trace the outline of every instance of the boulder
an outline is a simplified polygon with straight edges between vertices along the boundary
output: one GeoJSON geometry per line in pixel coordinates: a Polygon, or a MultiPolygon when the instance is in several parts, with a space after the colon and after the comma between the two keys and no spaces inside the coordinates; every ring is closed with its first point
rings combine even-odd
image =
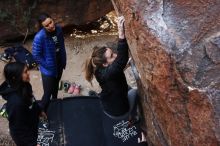
{"type": "Polygon", "coordinates": [[[28,34],[32,34],[37,31],[35,25],[37,21],[36,21],[40,13],[45,12],[49,14],[54,18],[55,22],[59,23],[61,26],[80,25],[84,25],[90,22],[94,21],[103,16],[109,12],[113,9],[111,1],[107,0],[11,0],[5,1],[7,0],[2,0],[0,3],[0,32],[1,30],[0,38],[0,42],[8,39],[12,39],[20,36],[24,37],[28,29],[28,34]]]}
{"type": "Polygon", "coordinates": [[[133,58],[139,74],[138,86],[139,86],[143,108],[147,133],[147,137],[149,145],[160,146],[216,146],[220,145],[220,48],[220,0],[163,0],[129,0],[125,1],[119,0],[114,0],[116,5],[116,11],[125,16],[125,21],[126,35],[129,45],[131,54],[133,58]]]}

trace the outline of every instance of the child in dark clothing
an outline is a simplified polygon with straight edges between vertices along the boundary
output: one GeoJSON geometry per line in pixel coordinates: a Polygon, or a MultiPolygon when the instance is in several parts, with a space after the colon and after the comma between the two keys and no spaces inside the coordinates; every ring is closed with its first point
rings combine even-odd
{"type": "Polygon", "coordinates": [[[46,114],[42,112],[37,103],[32,93],[32,87],[30,83],[29,72],[25,64],[16,62],[12,63],[8,63],[4,68],[4,72],[5,80],[0,86],[0,95],[6,100],[7,100],[6,106],[6,110],[8,115],[10,134],[12,137],[17,146],[36,146],[37,144],[38,123],[39,117],[40,115],[46,118],[46,114]]]}
{"type": "Polygon", "coordinates": [[[128,61],[128,46],[127,42],[125,38],[124,27],[124,17],[119,17],[118,25],[119,37],[117,52],[117,54],[113,52],[111,48],[105,47],[95,47],[91,56],[91,58],[86,61],[85,70],[85,77],[87,81],[91,82],[94,75],[102,89],[100,96],[104,110],[109,114],[115,116],[119,116],[129,111],[128,97],[128,87],[124,72],[124,68],[125,68],[128,61]]]}

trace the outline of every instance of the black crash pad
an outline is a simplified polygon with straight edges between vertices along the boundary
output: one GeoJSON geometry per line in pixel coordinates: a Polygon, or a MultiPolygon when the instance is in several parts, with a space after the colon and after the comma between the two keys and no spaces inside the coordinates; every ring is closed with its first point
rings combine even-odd
{"type": "Polygon", "coordinates": [[[103,111],[98,97],[81,96],[79,97],[70,97],[63,99],[52,100],[50,104],[47,112],[48,116],[49,126],[44,125],[43,123],[39,122],[38,143],[42,146],[141,146],[146,145],[142,143],[138,143],[138,140],[141,136],[141,131],[139,123],[129,124],[128,120],[128,116],[121,118],[117,118],[115,119],[106,115],[103,111]]]}

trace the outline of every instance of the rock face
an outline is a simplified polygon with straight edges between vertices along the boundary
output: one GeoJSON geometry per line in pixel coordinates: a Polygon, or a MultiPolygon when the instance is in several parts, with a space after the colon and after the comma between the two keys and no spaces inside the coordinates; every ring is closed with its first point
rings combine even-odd
{"type": "Polygon", "coordinates": [[[35,26],[36,22],[36,18],[38,18],[39,14],[43,12],[46,12],[52,16],[55,20],[57,22],[63,26],[74,25],[82,25],[95,20],[103,16],[109,12],[113,9],[111,1],[107,0],[2,0],[0,3],[0,42],[4,40],[14,38],[20,36],[24,36],[29,28],[29,34],[33,34],[33,32],[36,32],[35,26]]]}
{"type": "Polygon", "coordinates": [[[215,146],[220,145],[220,48],[220,0],[138,0],[129,0],[125,1],[119,0],[115,0],[117,9],[125,18],[126,35],[128,40],[131,52],[140,75],[139,86],[141,90],[142,100],[144,111],[147,134],[149,145],[162,146],[215,146]]]}

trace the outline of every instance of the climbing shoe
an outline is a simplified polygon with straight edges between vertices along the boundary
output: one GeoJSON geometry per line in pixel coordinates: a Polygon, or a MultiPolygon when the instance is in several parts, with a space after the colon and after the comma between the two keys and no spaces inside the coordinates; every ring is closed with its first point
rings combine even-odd
{"type": "Polygon", "coordinates": [[[64,82],[63,85],[64,92],[68,92],[68,90],[71,85],[69,82],[64,82]]]}
{"type": "Polygon", "coordinates": [[[75,95],[79,95],[80,94],[81,86],[82,85],[76,84],[74,90],[72,94],[75,95]]]}
{"type": "Polygon", "coordinates": [[[59,82],[58,90],[62,90],[63,88],[63,81],[61,79],[59,82]]]}
{"type": "Polygon", "coordinates": [[[93,91],[95,90],[90,90],[88,93],[89,96],[98,96],[97,92],[93,91]]]}
{"type": "Polygon", "coordinates": [[[72,83],[69,88],[68,91],[69,94],[72,94],[74,92],[76,85],[75,83],[72,83]]]}

